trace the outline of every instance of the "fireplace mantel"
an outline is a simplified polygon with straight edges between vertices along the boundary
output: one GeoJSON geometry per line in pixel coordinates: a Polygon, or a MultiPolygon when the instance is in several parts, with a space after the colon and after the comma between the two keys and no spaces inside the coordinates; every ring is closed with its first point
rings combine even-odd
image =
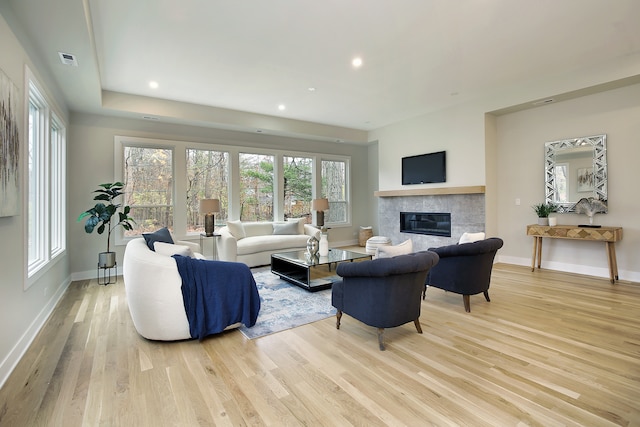
{"type": "Polygon", "coordinates": [[[432,188],[410,189],[395,190],[375,191],[373,196],[380,197],[394,197],[417,196],[442,195],[473,194],[485,194],[485,186],[462,186],[460,187],[448,187],[432,188]]]}

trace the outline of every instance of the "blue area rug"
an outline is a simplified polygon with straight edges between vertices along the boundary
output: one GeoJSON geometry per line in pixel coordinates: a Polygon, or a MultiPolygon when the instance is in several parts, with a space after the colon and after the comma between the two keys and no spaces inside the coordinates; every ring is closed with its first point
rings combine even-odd
{"type": "Polygon", "coordinates": [[[259,291],[261,302],[261,309],[256,324],[250,328],[243,326],[239,329],[247,338],[253,339],[327,318],[335,315],[336,311],[331,305],[331,289],[314,292],[310,292],[283,280],[271,272],[269,267],[252,270],[259,291]]]}

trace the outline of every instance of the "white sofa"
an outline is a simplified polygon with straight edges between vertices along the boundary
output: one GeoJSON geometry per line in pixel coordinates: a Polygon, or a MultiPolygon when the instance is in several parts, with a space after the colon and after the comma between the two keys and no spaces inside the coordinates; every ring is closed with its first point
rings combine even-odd
{"type": "Polygon", "coordinates": [[[301,218],[284,222],[250,222],[228,221],[226,226],[222,227],[219,231],[220,236],[217,243],[218,255],[219,259],[225,261],[241,262],[251,267],[269,265],[271,261],[271,253],[300,249],[306,249],[307,240],[313,235],[320,240],[320,230],[309,224],[305,224],[305,218],[301,218]]]}
{"type": "MultiPolygon", "coordinates": [[[[140,335],[148,339],[166,341],[191,339],[189,324],[185,311],[182,292],[182,280],[175,261],[170,255],[174,253],[187,254],[180,253],[182,248],[189,247],[195,258],[203,259],[202,255],[198,253],[200,245],[190,242],[176,240],[175,245],[166,244],[161,252],[156,242],[156,252],[150,250],[144,238],[136,238],[128,242],[125,250],[123,264],[123,275],[128,306],[135,328],[140,335]]],[[[230,329],[242,325],[238,323],[227,327],[230,329]]]]}

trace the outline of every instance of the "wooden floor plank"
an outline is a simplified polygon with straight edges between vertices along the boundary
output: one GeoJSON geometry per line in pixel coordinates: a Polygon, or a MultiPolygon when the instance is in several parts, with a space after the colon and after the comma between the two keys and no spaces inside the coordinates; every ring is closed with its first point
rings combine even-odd
{"type": "Polygon", "coordinates": [[[343,315],[341,330],[336,330],[334,317],[250,341],[235,329],[201,341],[155,342],[139,337],[132,324],[121,277],[117,283],[102,287],[94,280],[73,283],[0,392],[0,426],[61,425],[160,426],[179,425],[268,425],[475,425],[570,425],[629,426],[640,424],[640,284],[621,281],[611,285],[607,279],[499,264],[494,267],[489,302],[481,295],[471,297],[471,314],[464,311],[462,296],[430,288],[423,303],[420,321],[424,334],[417,334],[413,323],[385,330],[386,352],[378,351],[376,329],[343,315]]]}

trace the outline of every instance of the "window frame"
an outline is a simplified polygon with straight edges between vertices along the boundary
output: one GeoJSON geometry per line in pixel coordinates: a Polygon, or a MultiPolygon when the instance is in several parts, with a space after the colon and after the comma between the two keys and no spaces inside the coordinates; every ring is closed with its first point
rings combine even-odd
{"type": "Polygon", "coordinates": [[[28,67],[25,67],[25,76],[26,88],[24,96],[25,114],[24,125],[27,142],[27,148],[23,162],[25,173],[23,179],[23,184],[27,191],[23,201],[24,217],[24,238],[27,243],[25,250],[24,286],[25,290],[42,277],[66,252],[66,133],[67,125],[61,117],[60,110],[28,67]],[[37,110],[37,130],[34,141],[34,130],[32,120],[32,104],[37,110]],[[35,256],[31,257],[31,250],[35,250],[35,256]],[[33,207],[31,201],[37,202],[33,207]]]}
{"type": "Polygon", "coordinates": [[[52,257],[56,257],[66,251],[66,140],[66,127],[58,115],[53,112],[51,119],[50,133],[51,137],[50,146],[50,162],[51,173],[50,202],[51,207],[50,212],[51,221],[50,244],[52,257]]]}
{"type": "MultiPolygon", "coordinates": [[[[270,153],[257,152],[253,150],[240,150],[238,153],[238,164],[242,165],[242,156],[252,156],[271,157],[273,167],[272,178],[272,191],[270,195],[261,192],[262,195],[271,198],[272,218],[261,220],[266,222],[275,221],[278,216],[278,212],[281,210],[280,205],[281,200],[277,189],[280,188],[278,171],[283,169],[278,165],[281,164],[278,154],[270,153]],[[277,204],[279,208],[275,208],[277,204]]],[[[238,194],[238,206],[240,206],[240,195],[242,188],[239,180],[238,191],[232,194],[238,194]]],[[[242,220],[242,210],[241,207],[237,215],[238,219],[242,220]]],[[[258,200],[258,205],[262,204],[258,200]]],[[[247,221],[256,221],[254,220],[244,220],[247,221]]],[[[239,176],[240,174],[240,168],[239,166],[239,176]]]]}
{"type": "MultiPolygon", "coordinates": [[[[179,196],[177,190],[177,182],[178,178],[176,172],[178,152],[174,144],[164,140],[116,136],[114,161],[115,169],[114,182],[124,182],[124,166],[125,168],[124,157],[125,147],[130,147],[168,150],[172,152],[171,166],[172,182],[172,205],[161,205],[171,207],[173,219],[173,228],[172,233],[176,233],[178,215],[176,207],[179,196]]],[[[124,245],[133,238],[140,237],[140,235],[130,236],[125,236],[123,227],[118,227],[112,232],[115,239],[115,246],[124,245]]],[[[184,222],[184,227],[186,227],[186,208],[182,219],[184,222]]],[[[186,168],[186,156],[183,151],[182,160],[186,168]]],[[[187,180],[185,175],[184,180],[187,180]]]]}
{"type": "MultiPolygon", "coordinates": [[[[280,149],[269,149],[247,146],[225,144],[219,141],[208,143],[174,140],[166,140],[158,138],[146,138],[117,135],[114,138],[114,181],[122,181],[124,176],[124,144],[154,148],[173,148],[174,216],[174,225],[173,234],[175,239],[194,239],[199,236],[199,232],[187,232],[187,215],[186,198],[187,176],[187,149],[227,152],[229,157],[228,174],[228,201],[227,212],[228,220],[238,220],[240,216],[240,204],[238,195],[240,186],[240,172],[239,163],[240,153],[244,153],[274,156],[274,178],[273,182],[274,192],[274,221],[284,221],[283,194],[284,190],[283,161],[284,156],[311,158],[313,162],[312,171],[312,198],[320,198],[321,188],[321,168],[322,160],[337,161],[345,162],[345,178],[346,182],[345,195],[347,207],[346,212],[346,221],[324,224],[329,227],[351,227],[352,208],[351,195],[350,156],[336,155],[297,151],[287,151],[280,149]]],[[[125,245],[130,240],[138,236],[125,237],[123,232],[120,228],[115,230],[115,244],[119,246],[125,245]]]]}
{"type": "MultiPolygon", "coordinates": [[[[339,162],[345,162],[345,191],[345,198],[344,203],[346,204],[345,211],[345,217],[344,221],[328,221],[329,217],[325,215],[325,226],[337,227],[344,226],[351,226],[352,222],[351,182],[350,157],[344,156],[330,156],[324,155],[319,159],[317,168],[318,172],[318,184],[317,191],[313,192],[320,197],[326,197],[322,192],[322,161],[339,162]]],[[[335,201],[329,200],[329,204],[334,203],[341,203],[344,201],[335,201]]]]}
{"type": "MultiPolygon", "coordinates": [[[[221,206],[221,211],[228,212],[229,185],[231,164],[229,153],[227,150],[217,150],[210,147],[205,148],[199,147],[187,146],[185,149],[185,174],[186,184],[189,183],[189,177],[190,169],[188,164],[189,156],[188,152],[191,151],[207,152],[212,153],[219,153],[224,155],[226,162],[225,166],[227,174],[226,179],[226,194],[223,196],[214,194],[207,197],[212,198],[219,198],[221,206]],[[227,207],[223,206],[223,201],[227,201],[227,207]]],[[[186,235],[204,233],[204,215],[199,214],[201,222],[191,225],[188,217],[189,213],[187,208],[185,212],[186,217],[186,235]],[[192,232],[188,231],[190,227],[196,230],[192,232]]],[[[217,221],[223,218],[226,223],[227,218],[226,214],[216,213],[214,218],[217,221]]],[[[187,196],[188,185],[185,188],[185,197],[187,196]]],[[[184,200],[187,202],[188,198],[184,200]]]]}

